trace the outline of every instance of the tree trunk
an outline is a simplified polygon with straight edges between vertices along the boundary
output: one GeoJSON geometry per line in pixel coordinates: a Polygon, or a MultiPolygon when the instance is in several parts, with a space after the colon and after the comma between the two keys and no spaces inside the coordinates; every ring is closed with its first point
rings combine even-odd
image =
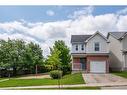
{"type": "Polygon", "coordinates": [[[38,72],[37,64],[36,67],[36,77],[38,72]]]}
{"type": "Polygon", "coordinates": [[[17,75],[17,71],[16,67],[13,67],[13,76],[16,76],[17,75]]]}

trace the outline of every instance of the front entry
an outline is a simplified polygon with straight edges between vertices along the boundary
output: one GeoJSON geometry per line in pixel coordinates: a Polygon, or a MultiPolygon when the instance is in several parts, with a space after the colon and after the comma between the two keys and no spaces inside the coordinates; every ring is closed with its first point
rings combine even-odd
{"type": "Polygon", "coordinates": [[[86,70],[86,58],[80,58],[80,62],[81,68],[82,70],[86,70]]]}

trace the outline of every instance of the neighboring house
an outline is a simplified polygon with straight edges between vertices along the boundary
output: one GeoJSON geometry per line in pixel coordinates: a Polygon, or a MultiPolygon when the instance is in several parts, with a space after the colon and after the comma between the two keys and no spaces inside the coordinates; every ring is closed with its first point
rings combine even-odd
{"type": "Polygon", "coordinates": [[[72,50],[71,48],[72,62],[72,71],[84,71],[90,73],[88,72],[93,73],[105,73],[109,72],[109,57],[108,42],[107,38],[100,33],[98,32],[94,33],[96,34],[90,35],[72,35],[71,38],[72,50]]]}
{"type": "Polygon", "coordinates": [[[127,32],[109,32],[107,36],[108,39],[110,43],[109,44],[110,58],[109,56],[110,66],[111,70],[115,70],[116,72],[116,70],[120,71],[127,70],[127,32]]]}

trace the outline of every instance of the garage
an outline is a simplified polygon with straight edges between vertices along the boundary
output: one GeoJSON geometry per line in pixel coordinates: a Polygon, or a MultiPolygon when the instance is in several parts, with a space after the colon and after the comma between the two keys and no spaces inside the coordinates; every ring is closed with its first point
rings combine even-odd
{"type": "Polygon", "coordinates": [[[90,61],[90,73],[106,73],[106,61],[90,61]]]}

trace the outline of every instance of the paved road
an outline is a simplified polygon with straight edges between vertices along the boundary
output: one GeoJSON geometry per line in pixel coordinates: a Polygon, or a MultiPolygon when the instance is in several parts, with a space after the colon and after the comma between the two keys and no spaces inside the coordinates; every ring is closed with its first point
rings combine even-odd
{"type": "Polygon", "coordinates": [[[113,87],[101,87],[102,90],[113,90],[117,89],[122,90],[127,90],[127,86],[117,86],[113,87]]]}

